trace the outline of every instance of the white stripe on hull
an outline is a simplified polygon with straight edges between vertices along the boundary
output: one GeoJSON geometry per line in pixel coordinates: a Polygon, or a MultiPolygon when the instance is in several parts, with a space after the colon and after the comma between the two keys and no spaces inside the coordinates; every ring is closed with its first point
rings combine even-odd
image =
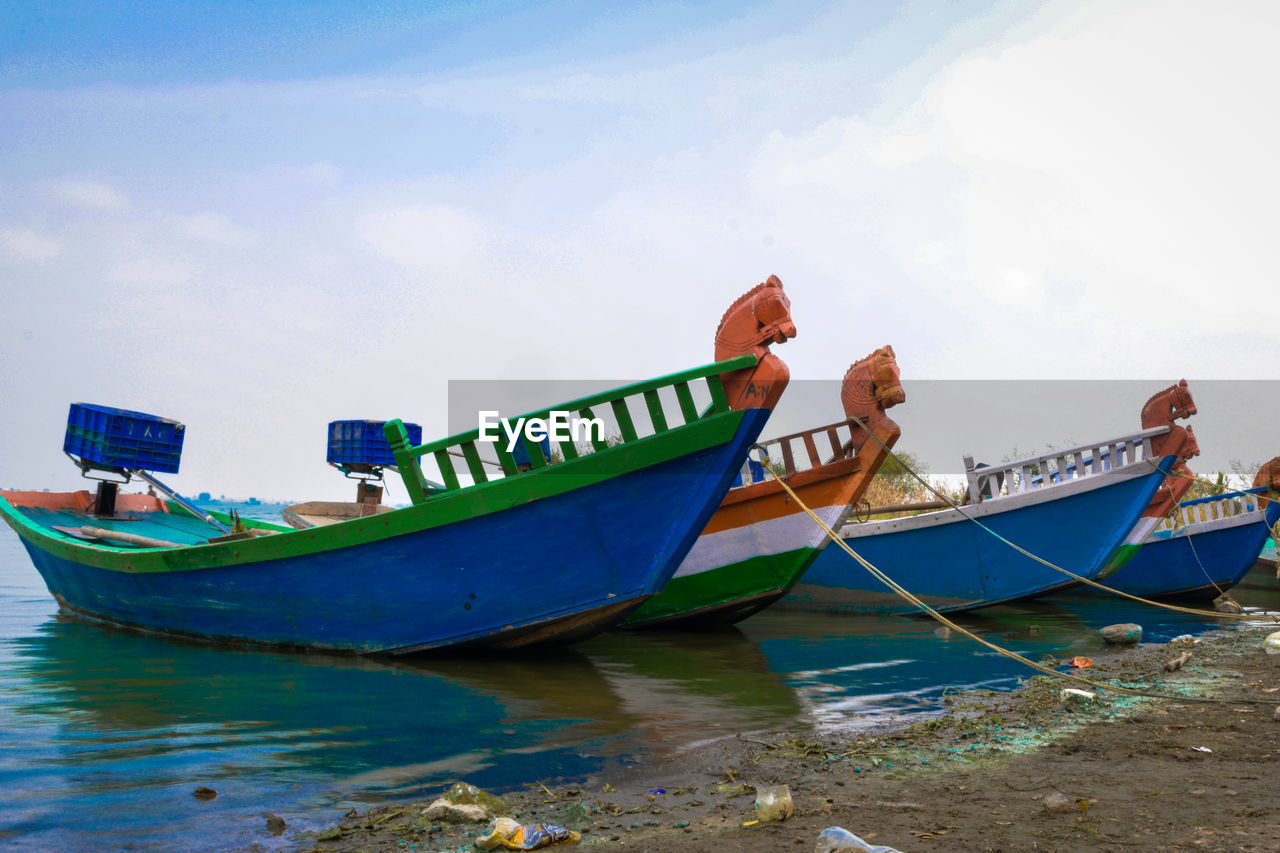
{"type": "MultiPolygon", "coordinates": [[[[826,535],[807,514],[798,509],[792,514],[714,533],[701,535],[674,575],[680,577],[697,574],[756,557],[782,553],[805,547],[818,548],[827,541],[826,535]]],[[[842,524],[852,510],[848,505],[811,507],[816,515],[835,530],[842,524]]]]}
{"type": "Polygon", "coordinates": [[[1161,517],[1150,517],[1142,516],[1123,541],[1122,545],[1139,545],[1145,541],[1151,533],[1164,519],[1161,517]]]}

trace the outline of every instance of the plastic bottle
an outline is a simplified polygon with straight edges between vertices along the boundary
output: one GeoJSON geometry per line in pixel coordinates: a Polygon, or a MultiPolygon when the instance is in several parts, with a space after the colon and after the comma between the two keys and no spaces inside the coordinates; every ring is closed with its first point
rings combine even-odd
{"type": "Polygon", "coordinates": [[[768,787],[762,787],[757,790],[756,808],[760,821],[782,821],[792,816],[794,809],[788,786],[783,785],[768,787]]]}
{"type": "Polygon", "coordinates": [[[840,827],[831,827],[822,831],[819,835],[818,841],[814,849],[815,853],[833,853],[847,851],[860,851],[860,853],[902,853],[894,848],[881,845],[872,846],[857,836],[840,827]]]}

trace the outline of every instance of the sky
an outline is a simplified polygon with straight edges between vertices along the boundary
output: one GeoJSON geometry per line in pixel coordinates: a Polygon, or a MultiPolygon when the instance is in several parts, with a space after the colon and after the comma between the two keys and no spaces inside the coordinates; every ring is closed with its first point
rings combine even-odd
{"type": "MultiPolygon", "coordinates": [[[[71,488],[82,482],[60,450],[68,403],[81,401],[153,412],[188,425],[181,473],[165,479],[181,491],[293,499],[348,498],[349,484],[324,464],[325,425],[332,419],[404,417],[435,438],[447,434],[448,382],[464,380],[638,380],[711,361],[715,324],[735,297],[774,273],[786,284],[799,336],[778,350],[798,380],[838,379],[851,362],[890,342],[911,395],[911,379],[1126,380],[1271,379],[1278,219],[1280,115],[1273,109],[1280,7],[1268,2],[682,2],[186,3],[0,3],[0,487],[71,488]]],[[[1243,398],[1195,421],[1261,418],[1243,398]]],[[[1067,407],[1062,431],[1084,440],[1092,425],[1067,407]]],[[[993,445],[1036,444],[1011,432],[993,445]]]]}

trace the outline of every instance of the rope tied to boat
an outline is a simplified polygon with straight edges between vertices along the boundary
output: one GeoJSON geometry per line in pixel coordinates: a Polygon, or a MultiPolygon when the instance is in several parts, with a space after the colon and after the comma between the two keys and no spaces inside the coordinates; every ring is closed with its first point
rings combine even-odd
{"type": "Polygon", "coordinates": [[[1062,567],[1027,550],[995,531],[978,519],[964,511],[963,507],[923,478],[871,430],[869,426],[854,414],[849,419],[857,424],[915,479],[937,498],[965,518],[1001,542],[1027,557],[1047,567],[1086,585],[1129,600],[1175,612],[1201,617],[1237,619],[1245,621],[1268,619],[1273,622],[1280,622],[1280,614],[1257,614],[1208,611],[1151,600],[1106,585],[1062,567]]]}
{"type": "MultiPolygon", "coordinates": [[[[766,464],[763,468],[777,481],[790,498],[807,514],[829,539],[840,547],[878,580],[902,598],[948,628],[969,638],[1002,656],[1020,663],[1050,677],[1082,685],[1100,691],[1107,691],[1135,697],[1171,700],[1208,704],[1241,704],[1274,705],[1274,700],[1247,697],[1228,699],[1189,695],[1168,694],[1094,681],[1075,674],[1060,672],[987,640],[946,617],[900,585],[859,554],[806,504],[783,478],[779,476],[766,464]]],[[[752,448],[763,450],[758,444],[752,448]]]]}

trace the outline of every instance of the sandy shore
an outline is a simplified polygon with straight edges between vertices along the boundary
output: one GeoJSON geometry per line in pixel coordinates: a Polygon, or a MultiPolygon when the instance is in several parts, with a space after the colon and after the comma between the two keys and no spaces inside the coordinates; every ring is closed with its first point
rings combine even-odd
{"type": "MultiPolygon", "coordinates": [[[[1128,647],[1099,654],[1085,676],[1184,697],[1156,700],[1101,693],[1095,701],[1062,701],[1062,682],[1035,675],[1016,693],[970,692],[949,697],[947,714],[904,728],[846,737],[781,732],[728,738],[574,787],[530,787],[504,798],[520,822],[554,822],[581,830],[583,847],[628,851],[811,851],[821,829],[839,825],[869,841],[903,850],[1062,851],[1106,849],[1280,851],[1280,656],[1265,655],[1263,639],[1272,629],[1223,630],[1190,642],[1128,647]],[[756,821],[754,788],[787,784],[796,812],[783,822],[756,821]],[[1192,655],[1179,670],[1166,671],[1166,663],[1186,650],[1192,655]]],[[[486,824],[448,825],[423,818],[425,802],[350,813],[340,826],[299,841],[300,849],[322,851],[467,850],[486,824]]]]}

